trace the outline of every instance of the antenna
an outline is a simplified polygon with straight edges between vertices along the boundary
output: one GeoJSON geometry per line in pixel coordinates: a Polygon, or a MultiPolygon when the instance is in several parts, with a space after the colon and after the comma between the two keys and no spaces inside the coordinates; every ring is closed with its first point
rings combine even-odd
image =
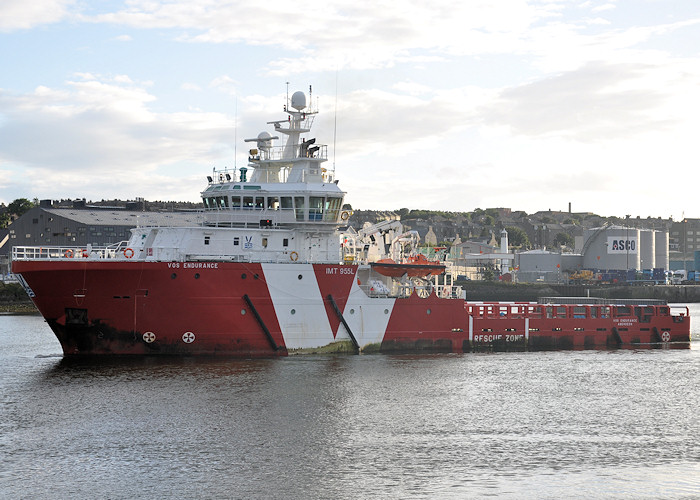
{"type": "Polygon", "coordinates": [[[289,107],[289,86],[290,82],[288,80],[286,83],[286,102],[284,110],[286,113],[289,107]]]}
{"type": "Polygon", "coordinates": [[[337,112],[338,90],[338,72],[336,69],[335,93],[335,100],[334,121],[333,144],[333,169],[335,172],[336,162],[336,154],[337,148],[336,150],[337,127],[337,112]]]}
{"type": "Polygon", "coordinates": [[[234,173],[236,172],[237,164],[237,97],[236,95],[235,104],[235,108],[234,129],[234,173]]]}

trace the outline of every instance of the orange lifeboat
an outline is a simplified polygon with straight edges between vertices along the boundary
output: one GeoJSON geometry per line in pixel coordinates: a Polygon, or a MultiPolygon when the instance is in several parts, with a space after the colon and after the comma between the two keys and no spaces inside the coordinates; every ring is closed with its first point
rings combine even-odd
{"type": "Polygon", "coordinates": [[[406,275],[409,277],[425,277],[433,275],[439,275],[445,271],[445,266],[438,261],[431,261],[421,254],[409,257],[402,263],[398,263],[390,258],[380,260],[371,264],[372,268],[380,274],[389,277],[400,277],[406,275]]]}

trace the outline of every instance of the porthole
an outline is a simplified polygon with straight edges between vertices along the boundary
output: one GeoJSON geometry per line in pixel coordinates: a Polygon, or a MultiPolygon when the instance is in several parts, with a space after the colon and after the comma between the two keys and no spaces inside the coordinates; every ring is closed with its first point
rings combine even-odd
{"type": "Polygon", "coordinates": [[[427,309],[426,313],[429,315],[431,314],[431,309],[427,309]]]}
{"type": "Polygon", "coordinates": [[[354,314],[355,312],[355,310],[351,308],[350,310],[350,314],[354,314]]]}
{"type": "Polygon", "coordinates": [[[246,279],[246,274],[244,273],[242,274],[241,275],[241,279],[246,279]]]}
{"type": "Polygon", "coordinates": [[[290,315],[294,315],[296,313],[295,309],[291,309],[290,313],[292,314],[290,315]]]}
{"type": "Polygon", "coordinates": [[[384,314],[389,314],[389,310],[387,309],[385,309],[384,312],[384,314]]]}
{"type": "Polygon", "coordinates": [[[254,274],[254,279],[257,279],[255,280],[259,279],[259,276],[256,272],[256,274],[254,274]]]}
{"type": "Polygon", "coordinates": [[[176,279],[177,275],[176,273],[172,273],[171,275],[171,279],[176,279]]]}
{"type": "Polygon", "coordinates": [[[200,274],[199,273],[195,273],[194,277],[195,279],[199,279],[200,278],[200,274]]]}
{"type": "Polygon", "coordinates": [[[246,310],[245,309],[241,309],[241,315],[245,315],[246,314],[246,310]]]}
{"type": "Polygon", "coordinates": [[[298,276],[298,280],[301,280],[303,276],[300,274],[298,276]]]}

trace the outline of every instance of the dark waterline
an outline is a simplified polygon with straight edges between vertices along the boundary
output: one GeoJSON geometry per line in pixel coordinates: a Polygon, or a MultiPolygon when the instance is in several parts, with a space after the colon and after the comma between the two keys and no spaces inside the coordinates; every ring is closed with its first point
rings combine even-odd
{"type": "MultiPolygon", "coordinates": [[[[699,335],[693,322],[694,344],[688,349],[529,352],[418,356],[316,356],[255,360],[201,359],[62,360],[58,344],[40,317],[33,316],[1,316],[0,327],[0,493],[7,498],[467,498],[692,498],[700,496],[699,335]]],[[[691,304],[691,315],[700,318],[700,307],[691,304]]]]}

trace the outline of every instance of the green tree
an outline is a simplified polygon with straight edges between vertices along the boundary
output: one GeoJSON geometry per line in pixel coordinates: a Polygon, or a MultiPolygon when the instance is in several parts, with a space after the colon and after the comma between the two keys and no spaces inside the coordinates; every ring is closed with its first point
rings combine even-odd
{"type": "Polygon", "coordinates": [[[529,248],[530,244],[528,236],[526,232],[522,229],[518,227],[509,226],[505,228],[508,234],[509,245],[523,249],[529,248]]]}
{"type": "Polygon", "coordinates": [[[35,206],[32,202],[25,198],[16,199],[8,205],[8,213],[16,215],[19,217],[35,206]]]}
{"type": "Polygon", "coordinates": [[[553,241],[554,245],[559,246],[564,246],[573,247],[574,243],[574,239],[568,234],[564,233],[558,233],[555,237],[553,241]]]}
{"type": "Polygon", "coordinates": [[[490,266],[485,266],[482,271],[482,276],[483,280],[488,281],[495,281],[497,274],[494,269],[490,266]]]}
{"type": "Polygon", "coordinates": [[[9,213],[5,211],[5,213],[0,214],[0,228],[6,228],[11,222],[11,218],[9,213]]]}

